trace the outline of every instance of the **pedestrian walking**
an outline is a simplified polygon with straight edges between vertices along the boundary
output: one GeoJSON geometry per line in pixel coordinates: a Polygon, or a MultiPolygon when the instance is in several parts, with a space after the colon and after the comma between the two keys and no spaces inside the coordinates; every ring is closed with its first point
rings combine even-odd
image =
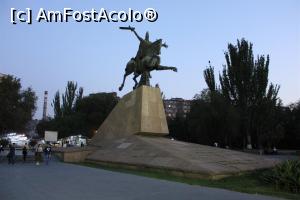
{"type": "Polygon", "coordinates": [[[12,164],[12,166],[15,162],[15,149],[14,144],[9,144],[9,152],[7,156],[8,158],[8,164],[12,164]]]}
{"type": "Polygon", "coordinates": [[[28,148],[27,143],[25,143],[24,147],[22,149],[23,158],[23,162],[25,163],[27,158],[28,148]]]}
{"type": "Polygon", "coordinates": [[[42,161],[42,155],[43,149],[41,144],[38,144],[37,149],[36,147],[35,153],[36,165],[40,165],[40,164],[42,161]]]}
{"type": "Polygon", "coordinates": [[[2,144],[0,146],[0,155],[1,155],[3,151],[4,153],[4,148],[2,144]]]}
{"type": "Polygon", "coordinates": [[[50,145],[48,145],[45,149],[45,155],[46,165],[48,165],[51,157],[52,150],[50,145]]]}

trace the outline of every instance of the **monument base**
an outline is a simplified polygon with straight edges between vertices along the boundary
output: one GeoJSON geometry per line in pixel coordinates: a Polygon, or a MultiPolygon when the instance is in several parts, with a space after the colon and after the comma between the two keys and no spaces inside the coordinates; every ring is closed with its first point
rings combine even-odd
{"type": "Polygon", "coordinates": [[[105,165],[138,169],[156,170],[166,172],[180,176],[199,178],[207,178],[216,179],[246,171],[272,167],[280,161],[265,158],[265,157],[224,149],[202,145],[182,142],[163,137],[148,137],[151,135],[162,136],[168,134],[168,129],[160,91],[159,89],[146,86],[142,86],[137,89],[127,94],[122,98],[103,123],[98,130],[96,135],[92,139],[91,144],[97,148],[94,152],[88,155],[85,161],[105,165]]]}
{"type": "Polygon", "coordinates": [[[158,171],[164,172],[179,176],[194,178],[198,178],[217,179],[236,174],[252,170],[268,168],[272,167],[279,163],[279,161],[262,156],[209,146],[202,145],[172,140],[168,138],[160,137],[154,137],[135,135],[111,141],[104,140],[99,144],[101,147],[86,158],[85,162],[96,163],[100,165],[124,168],[158,171]]]}
{"type": "Polygon", "coordinates": [[[99,141],[109,139],[107,140],[115,139],[136,134],[148,135],[163,136],[169,133],[164,109],[162,100],[161,95],[160,89],[147,86],[141,86],[133,91],[125,95],[118,103],[109,115],[105,120],[97,131],[96,135],[92,139],[91,144],[97,146],[99,141]]]}

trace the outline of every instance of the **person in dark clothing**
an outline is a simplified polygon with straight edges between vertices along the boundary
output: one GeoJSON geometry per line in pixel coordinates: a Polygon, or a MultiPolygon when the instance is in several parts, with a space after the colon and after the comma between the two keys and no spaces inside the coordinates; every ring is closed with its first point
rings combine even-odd
{"type": "Polygon", "coordinates": [[[44,149],[46,150],[44,150],[46,163],[48,166],[49,162],[49,161],[51,157],[52,150],[50,145],[49,145],[44,149]]]}
{"type": "Polygon", "coordinates": [[[26,143],[22,150],[23,157],[23,161],[25,164],[26,161],[28,149],[27,150],[27,146],[26,143]]]}
{"type": "Polygon", "coordinates": [[[14,164],[15,162],[15,149],[14,144],[12,145],[13,144],[9,144],[9,152],[7,156],[8,158],[8,164],[14,164]]]}
{"type": "Polygon", "coordinates": [[[40,165],[41,161],[42,163],[42,158],[43,148],[41,144],[38,144],[37,149],[36,147],[35,153],[36,165],[40,165]]]}

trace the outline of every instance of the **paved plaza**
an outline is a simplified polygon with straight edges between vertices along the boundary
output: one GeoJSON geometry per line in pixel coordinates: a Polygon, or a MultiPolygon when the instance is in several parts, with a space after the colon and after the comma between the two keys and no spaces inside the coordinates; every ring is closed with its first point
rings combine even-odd
{"type": "Polygon", "coordinates": [[[247,194],[220,189],[210,188],[154,179],[128,174],[115,172],[59,162],[60,161],[52,161],[48,166],[44,164],[36,167],[32,161],[24,164],[20,160],[14,165],[9,165],[2,158],[0,165],[0,194],[1,200],[22,200],[26,199],[35,200],[95,200],[145,200],[149,199],[162,200],[168,199],[175,200],[194,200],[206,199],[223,200],[264,200],[279,199],[260,195],[255,195],[247,194]]]}

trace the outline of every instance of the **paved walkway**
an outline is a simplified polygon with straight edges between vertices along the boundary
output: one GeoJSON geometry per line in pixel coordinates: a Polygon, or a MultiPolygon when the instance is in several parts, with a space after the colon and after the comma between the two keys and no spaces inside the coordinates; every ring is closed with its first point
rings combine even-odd
{"type": "Polygon", "coordinates": [[[34,200],[109,200],[166,200],[164,199],[173,200],[205,200],[209,199],[218,200],[275,200],[276,198],[258,195],[254,195],[246,194],[219,189],[210,188],[154,179],[134,175],[115,172],[75,165],[63,163],[57,161],[53,161],[47,166],[44,164],[37,166],[32,163],[24,163],[19,162],[14,165],[9,165],[5,162],[0,162],[0,196],[1,200],[23,200],[27,199],[34,200]]]}

